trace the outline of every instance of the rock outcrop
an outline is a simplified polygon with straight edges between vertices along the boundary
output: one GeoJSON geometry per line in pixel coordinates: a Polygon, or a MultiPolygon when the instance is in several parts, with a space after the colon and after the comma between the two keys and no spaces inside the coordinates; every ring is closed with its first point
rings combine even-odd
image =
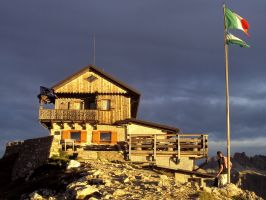
{"type": "Polygon", "coordinates": [[[84,161],[72,168],[59,168],[53,165],[49,165],[35,171],[32,176],[22,182],[13,182],[2,190],[0,189],[0,199],[54,200],[69,199],[67,200],[82,199],[87,199],[91,200],[102,199],[115,199],[119,200],[130,199],[156,200],[167,199],[207,199],[229,199],[244,199],[261,200],[261,198],[257,197],[254,192],[245,191],[232,184],[224,188],[211,188],[207,187],[203,190],[196,185],[190,182],[182,183],[175,179],[174,175],[168,172],[164,172],[147,166],[135,165],[130,163],[112,162],[101,160],[93,160],[89,161],[84,161]]]}

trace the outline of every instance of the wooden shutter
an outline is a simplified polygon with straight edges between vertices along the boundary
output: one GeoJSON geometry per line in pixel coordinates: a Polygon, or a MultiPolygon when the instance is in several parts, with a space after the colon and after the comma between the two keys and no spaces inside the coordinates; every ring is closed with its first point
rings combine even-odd
{"type": "Polygon", "coordinates": [[[99,144],[100,142],[100,132],[98,131],[92,131],[92,143],[96,143],[99,144]]]}
{"type": "Polygon", "coordinates": [[[117,132],[112,131],[111,136],[111,142],[112,144],[116,144],[117,142],[117,132]]]}
{"type": "Polygon", "coordinates": [[[70,139],[70,132],[65,130],[63,131],[62,132],[61,138],[62,140],[66,139],[70,139]]]}
{"type": "Polygon", "coordinates": [[[87,131],[81,131],[81,142],[87,142],[87,131]]]}

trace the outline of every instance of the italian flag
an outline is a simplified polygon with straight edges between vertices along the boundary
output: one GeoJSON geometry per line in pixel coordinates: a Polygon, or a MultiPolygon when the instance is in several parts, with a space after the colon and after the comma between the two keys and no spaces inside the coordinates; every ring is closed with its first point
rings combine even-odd
{"type": "Polygon", "coordinates": [[[226,38],[226,43],[228,44],[232,44],[239,45],[241,47],[250,47],[246,42],[235,36],[230,33],[227,33],[226,38]]]}
{"type": "Polygon", "coordinates": [[[249,25],[246,19],[243,18],[234,12],[229,9],[225,7],[225,16],[226,28],[231,29],[239,29],[241,30],[249,36],[248,32],[249,26],[249,25]]]}

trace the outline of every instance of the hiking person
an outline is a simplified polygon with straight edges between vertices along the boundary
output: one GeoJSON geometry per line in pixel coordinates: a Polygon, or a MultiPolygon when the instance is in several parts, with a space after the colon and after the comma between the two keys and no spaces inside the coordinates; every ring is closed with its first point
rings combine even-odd
{"type": "MultiPolygon", "coordinates": [[[[227,184],[227,178],[228,170],[227,161],[227,157],[225,157],[221,151],[217,151],[217,159],[219,167],[216,177],[216,178],[218,181],[218,187],[219,187],[223,186],[227,184]]],[[[232,163],[230,161],[230,168],[232,167],[232,163]]]]}

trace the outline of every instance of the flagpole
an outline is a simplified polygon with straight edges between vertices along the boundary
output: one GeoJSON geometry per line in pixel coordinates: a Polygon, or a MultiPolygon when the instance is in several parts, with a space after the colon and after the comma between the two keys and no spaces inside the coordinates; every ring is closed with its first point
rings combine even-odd
{"type": "Polygon", "coordinates": [[[230,128],[230,109],[229,102],[230,104],[229,95],[229,75],[228,58],[228,46],[226,40],[227,30],[226,26],[225,9],[225,4],[223,5],[224,19],[224,39],[225,57],[225,73],[226,91],[226,118],[227,136],[227,167],[228,171],[227,178],[227,183],[230,183],[230,170],[231,172],[230,165],[230,128]]]}

